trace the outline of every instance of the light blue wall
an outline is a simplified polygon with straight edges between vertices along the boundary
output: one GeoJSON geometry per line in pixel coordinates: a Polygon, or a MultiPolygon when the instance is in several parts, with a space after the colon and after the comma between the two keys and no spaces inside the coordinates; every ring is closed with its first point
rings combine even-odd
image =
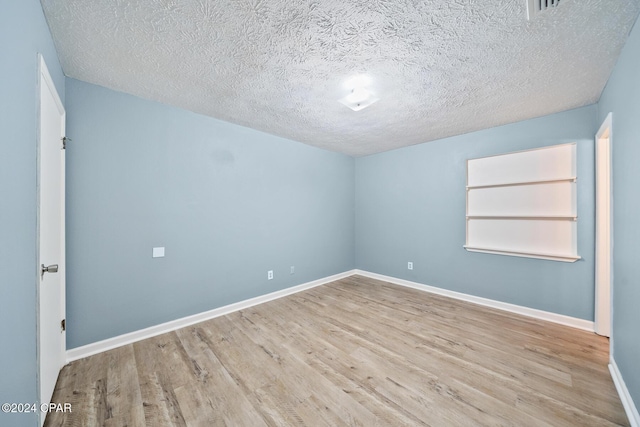
{"type": "Polygon", "coordinates": [[[594,175],[593,136],[595,131],[596,105],[579,109],[356,159],[356,268],[464,293],[593,321],[594,295],[594,175]],[[570,263],[467,252],[463,248],[465,241],[466,159],[577,141],[578,205],[578,253],[584,258],[575,263],[570,263]],[[407,270],[407,261],[414,262],[414,271],[407,270]]]}
{"type": "Polygon", "coordinates": [[[68,136],[73,139],[67,151],[67,290],[68,348],[72,348],[352,269],[354,265],[354,158],[309,146],[72,79],[67,79],[68,136]],[[153,246],[166,246],[166,258],[151,258],[153,246]],[[267,281],[267,270],[275,271],[275,280],[267,281]],[[290,266],[295,266],[295,275],[290,274],[290,266]]]}
{"type": "MultiPolygon", "coordinates": [[[[19,1],[4,2],[0,16],[0,145],[0,326],[0,402],[35,402],[37,398],[36,379],[36,147],[36,110],[37,52],[43,54],[61,97],[64,97],[64,79],[45,19],[38,0],[19,1]]],[[[22,415],[0,413],[0,425],[23,426],[34,426],[37,422],[34,414],[22,415]]]]}
{"type": "Polygon", "coordinates": [[[640,408],[640,311],[640,259],[638,245],[640,238],[640,38],[640,26],[637,22],[599,101],[599,124],[603,121],[609,112],[613,113],[612,153],[613,187],[613,225],[614,229],[613,246],[614,267],[613,294],[613,329],[614,357],[636,406],[640,408]]]}

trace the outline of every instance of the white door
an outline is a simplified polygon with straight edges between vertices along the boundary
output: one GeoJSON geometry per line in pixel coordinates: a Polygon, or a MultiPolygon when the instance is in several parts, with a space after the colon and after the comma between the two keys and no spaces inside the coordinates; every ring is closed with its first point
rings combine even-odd
{"type": "MultiPolygon", "coordinates": [[[[38,287],[38,344],[39,374],[38,379],[40,403],[49,403],[60,371],[65,362],[65,333],[61,325],[65,315],[65,169],[65,153],[62,142],[65,130],[65,111],[43,59],[39,55],[39,100],[38,163],[38,261],[37,269],[38,287]]],[[[46,414],[41,413],[41,425],[46,414]]]]}
{"type": "Polygon", "coordinates": [[[596,148],[596,268],[595,272],[596,284],[595,307],[595,330],[597,334],[609,337],[611,332],[612,271],[611,210],[611,151],[612,117],[611,112],[605,120],[595,138],[596,148]]]}

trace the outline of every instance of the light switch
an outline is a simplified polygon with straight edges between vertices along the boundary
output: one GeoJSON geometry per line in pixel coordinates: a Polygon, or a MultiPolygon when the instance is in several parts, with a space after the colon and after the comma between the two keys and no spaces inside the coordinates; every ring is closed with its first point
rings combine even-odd
{"type": "Polygon", "coordinates": [[[153,258],[164,257],[165,255],[165,247],[154,247],[153,250],[152,254],[153,258]]]}

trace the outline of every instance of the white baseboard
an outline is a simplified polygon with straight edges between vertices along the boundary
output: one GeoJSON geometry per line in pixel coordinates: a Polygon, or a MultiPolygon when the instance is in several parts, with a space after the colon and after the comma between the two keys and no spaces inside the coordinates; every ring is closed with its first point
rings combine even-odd
{"type": "Polygon", "coordinates": [[[160,324],[68,350],[66,354],[67,363],[102,352],[175,330],[266,302],[299,292],[357,274],[375,279],[440,295],[502,310],[589,331],[594,333],[594,322],[493,300],[457,292],[370,272],[359,270],[352,270],[253,298],[204,312],[160,324]]]}
{"type": "Polygon", "coordinates": [[[201,322],[286,296],[350,276],[355,274],[355,269],[274,292],[217,308],[212,310],[189,316],[111,338],[68,350],[66,354],[67,363],[99,353],[172,331],[201,322]]]}
{"type": "Polygon", "coordinates": [[[614,383],[621,400],[630,423],[632,427],[640,427],[640,415],[629,392],[613,357],[610,357],[609,369],[614,383]]]}
{"type": "Polygon", "coordinates": [[[360,270],[355,270],[355,274],[387,282],[452,298],[518,314],[538,319],[552,322],[584,330],[591,332],[595,331],[594,322],[563,315],[503,302],[457,292],[406,280],[360,270]]]}

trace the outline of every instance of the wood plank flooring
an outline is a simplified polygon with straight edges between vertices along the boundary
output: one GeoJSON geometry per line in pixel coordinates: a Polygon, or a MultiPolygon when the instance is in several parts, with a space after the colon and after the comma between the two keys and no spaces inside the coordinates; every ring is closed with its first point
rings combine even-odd
{"type": "Polygon", "coordinates": [[[594,334],[353,275],[345,279],[71,363],[62,370],[54,395],[54,402],[72,404],[72,413],[50,413],[45,426],[366,426],[600,426],[629,425],[608,371],[608,340],[594,334]]]}

